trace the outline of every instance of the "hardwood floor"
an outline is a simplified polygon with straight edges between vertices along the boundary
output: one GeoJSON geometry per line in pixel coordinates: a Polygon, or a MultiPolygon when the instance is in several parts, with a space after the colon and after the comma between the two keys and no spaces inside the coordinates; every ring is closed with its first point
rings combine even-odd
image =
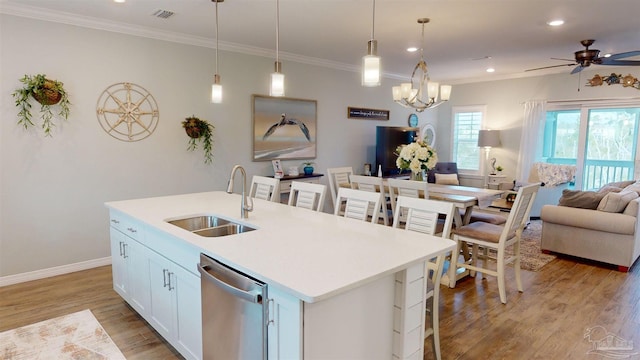
{"type": "Polygon", "coordinates": [[[83,271],[4,287],[0,287],[0,332],[86,309],[90,309],[124,355],[128,360],[141,359],[183,359],[180,355],[135,312],[112,288],[111,265],[83,271]]]}
{"type": "MultiPolygon", "coordinates": [[[[632,358],[640,359],[640,282],[636,265],[626,274],[609,268],[568,258],[558,258],[538,272],[522,271],[524,293],[517,293],[512,268],[507,273],[507,305],[500,304],[496,279],[467,278],[459,282],[455,289],[441,287],[440,322],[442,359],[598,359],[602,356],[586,354],[594,346],[588,340],[598,340],[606,334],[599,328],[591,338],[584,338],[585,330],[601,325],[610,334],[635,343],[632,358]]],[[[107,266],[70,274],[0,288],[0,331],[6,330],[89,308],[110,335],[127,359],[181,359],[180,355],[169,345],[113,291],[111,281],[111,267],[107,266]]],[[[432,358],[430,342],[426,342],[425,360],[432,358]]]]}

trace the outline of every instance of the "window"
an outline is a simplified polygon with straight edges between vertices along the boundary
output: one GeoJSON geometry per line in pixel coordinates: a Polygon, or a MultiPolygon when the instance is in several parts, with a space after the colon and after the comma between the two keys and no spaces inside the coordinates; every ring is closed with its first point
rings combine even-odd
{"type": "Polygon", "coordinates": [[[638,134],[638,124],[640,120],[640,107],[618,106],[588,106],[577,104],[573,108],[567,107],[560,109],[549,108],[546,114],[546,118],[543,143],[543,157],[546,162],[560,164],[569,164],[577,166],[576,185],[584,190],[596,189],[609,182],[634,179],[635,164],[638,134]]]}
{"type": "Polygon", "coordinates": [[[470,173],[480,173],[481,165],[481,153],[478,147],[478,134],[485,116],[485,106],[462,106],[458,107],[453,107],[453,120],[452,159],[456,162],[459,171],[470,173]]]}

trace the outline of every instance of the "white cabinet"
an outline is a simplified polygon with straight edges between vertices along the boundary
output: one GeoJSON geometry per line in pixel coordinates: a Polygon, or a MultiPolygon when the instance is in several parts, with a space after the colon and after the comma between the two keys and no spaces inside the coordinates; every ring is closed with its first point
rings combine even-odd
{"type": "Polygon", "coordinates": [[[142,235],[141,229],[137,228],[120,215],[119,217],[112,217],[112,226],[110,229],[112,260],[112,273],[114,286],[114,290],[120,294],[134,309],[140,313],[146,312],[149,305],[149,283],[145,252],[145,248],[133,238],[123,232],[124,229],[128,234],[138,237],[142,235]]]}
{"type": "Polygon", "coordinates": [[[157,232],[150,231],[146,234],[143,227],[138,222],[112,211],[110,234],[114,290],[138,312],[157,331],[187,359],[202,359],[201,310],[200,278],[164,256],[160,255],[165,249],[167,253],[180,252],[175,249],[166,249],[162,246],[172,239],[160,239],[157,232]],[[158,249],[150,248],[155,245],[158,249]]]}
{"type": "Polygon", "coordinates": [[[148,320],[153,327],[179,351],[185,358],[202,359],[202,353],[200,279],[169,260],[153,251],[149,251],[149,264],[151,304],[148,320]]]}
{"type": "Polygon", "coordinates": [[[268,291],[269,302],[268,307],[268,359],[272,360],[287,359],[301,359],[303,356],[303,340],[302,325],[303,303],[298,299],[280,291],[275,288],[269,288],[268,291]]]}

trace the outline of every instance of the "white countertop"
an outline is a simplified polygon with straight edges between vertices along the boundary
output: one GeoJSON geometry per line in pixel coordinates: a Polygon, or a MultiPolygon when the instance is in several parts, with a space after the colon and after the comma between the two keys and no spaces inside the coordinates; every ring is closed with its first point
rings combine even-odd
{"type": "Polygon", "coordinates": [[[438,253],[455,249],[453,241],[381,225],[373,224],[266,201],[254,199],[254,211],[249,213],[249,219],[240,220],[240,195],[219,191],[111,202],[105,203],[108,208],[123,212],[149,226],[171,235],[200,248],[202,252],[240,271],[262,280],[271,286],[275,286],[306,302],[320,301],[394,273],[429,258],[438,253]],[[170,224],[164,220],[204,214],[213,214],[255,227],[257,230],[235,235],[213,238],[201,237],[170,224]]]}

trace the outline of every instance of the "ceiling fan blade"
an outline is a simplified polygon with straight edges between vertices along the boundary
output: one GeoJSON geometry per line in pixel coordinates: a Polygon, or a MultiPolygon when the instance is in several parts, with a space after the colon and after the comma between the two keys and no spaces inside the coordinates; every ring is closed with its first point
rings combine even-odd
{"type": "Polygon", "coordinates": [[[567,61],[575,63],[575,60],[573,59],[556,58],[554,58],[552,57],[551,59],[556,60],[567,61]]]}
{"type": "Polygon", "coordinates": [[[553,68],[557,67],[570,66],[574,66],[575,64],[575,63],[573,64],[565,64],[555,65],[543,67],[535,68],[524,70],[525,72],[539,70],[553,68]]]}
{"type": "Polygon", "coordinates": [[[584,67],[581,65],[576,66],[573,70],[572,70],[570,74],[575,74],[583,70],[584,67]]]}
{"type": "Polygon", "coordinates": [[[609,58],[604,58],[600,64],[602,65],[623,66],[640,66],[640,60],[609,60],[609,58]]]}
{"type": "Polygon", "coordinates": [[[631,57],[636,56],[640,56],[640,50],[635,50],[637,51],[632,51],[614,54],[608,57],[603,59],[604,60],[615,60],[623,58],[631,57]]]}

